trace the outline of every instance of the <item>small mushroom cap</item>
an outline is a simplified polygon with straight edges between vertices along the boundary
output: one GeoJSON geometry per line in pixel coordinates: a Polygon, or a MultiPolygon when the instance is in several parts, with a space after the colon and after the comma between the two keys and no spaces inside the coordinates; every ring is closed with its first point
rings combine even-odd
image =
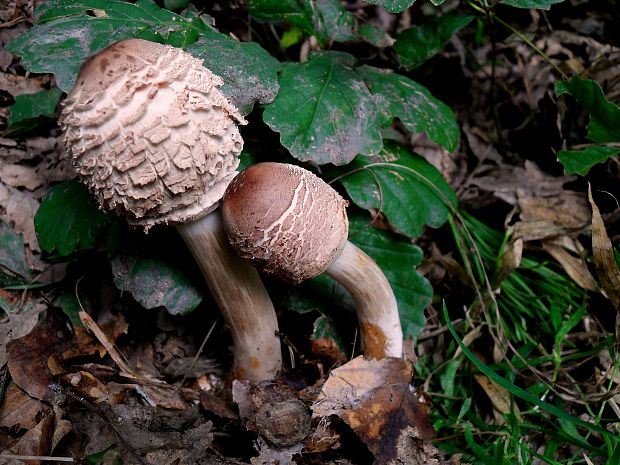
{"type": "Polygon", "coordinates": [[[235,177],[226,190],[222,205],[224,228],[232,246],[243,257],[252,261],[257,268],[289,282],[297,283],[321,273],[336,259],[346,244],[348,233],[347,202],[330,186],[311,172],[298,166],[278,163],[260,163],[250,167],[235,177]]]}
{"type": "Polygon", "coordinates": [[[75,169],[105,209],[128,214],[130,222],[147,228],[157,223],[181,223],[200,218],[215,208],[227,185],[234,176],[243,142],[235,123],[246,123],[237,110],[217,88],[224,81],[203,66],[200,60],[177,48],[139,39],[127,39],[112,45],[90,58],[81,68],[74,87],[64,103],[61,121],[65,134],[65,146],[73,158],[75,169]]]}

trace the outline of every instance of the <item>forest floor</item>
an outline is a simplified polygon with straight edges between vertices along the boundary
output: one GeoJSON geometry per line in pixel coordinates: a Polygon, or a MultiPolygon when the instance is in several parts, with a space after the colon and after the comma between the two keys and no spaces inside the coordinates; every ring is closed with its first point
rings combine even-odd
{"type": "MultiPolygon", "coordinates": [[[[567,75],[578,74],[599,83],[609,103],[620,104],[620,31],[615,1],[568,1],[544,10],[498,8],[495,12],[504,21],[483,38],[473,25],[451,40],[415,74],[415,79],[454,110],[462,136],[457,151],[450,152],[393,124],[402,141],[436,167],[457,194],[459,214],[439,229],[426,228],[416,243],[425,255],[418,270],[433,286],[433,300],[425,310],[425,327],[414,341],[406,343],[410,363],[396,359],[373,361],[360,358],[350,314],[342,319],[349,325],[345,352],[329,337],[316,337],[317,319],[327,308],[298,313],[288,309],[284,298],[276,305],[283,338],[285,367],[279,380],[259,385],[230,380],[230,337],[208,295],[188,316],[172,315],[163,308],[145,310],[132,293],[120,290],[111,270],[129,266],[100,249],[62,258],[41,251],[33,219],[49,187],[76,177],[65,151],[55,109],[17,127],[11,121],[11,108],[18,97],[54,88],[54,75],[28,73],[3,45],[33,27],[34,3],[30,0],[5,0],[0,7],[0,371],[0,463],[56,463],[49,456],[87,464],[291,463],[386,464],[450,463],[611,464],[610,449],[620,461],[620,450],[598,430],[587,431],[571,417],[618,436],[620,430],[619,312],[612,264],[609,278],[603,274],[596,250],[611,243],[617,260],[620,237],[620,165],[616,156],[592,167],[586,175],[565,174],[556,152],[585,141],[587,116],[573,98],[554,93],[558,70],[567,75]],[[468,355],[457,344],[443,315],[444,304],[468,355]],[[527,394],[559,409],[569,418],[531,402],[527,394]],[[281,426],[268,421],[284,408],[281,426]],[[482,361],[483,369],[471,362],[469,355],[482,361]]],[[[431,5],[420,1],[398,16],[359,2],[345,2],[349,10],[372,19],[391,36],[415,23],[417,15],[430,14],[431,5]]],[[[191,262],[181,240],[173,232],[153,228],[148,240],[191,262]]],[[[258,129],[243,129],[248,140],[269,130],[257,123],[258,129]]],[[[214,10],[217,25],[223,29],[231,18],[214,10]]],[[[284,285],[267,279],[268,289],[289,290],[284,285]]],[[[443,8],[464,9],[460,2],[449,2],[443,8]]],[[[200,279],[196,266],[191,265],[192,283],[200,279]]],[[[161,284],[143,290],[154,294],[161,284]]]]}

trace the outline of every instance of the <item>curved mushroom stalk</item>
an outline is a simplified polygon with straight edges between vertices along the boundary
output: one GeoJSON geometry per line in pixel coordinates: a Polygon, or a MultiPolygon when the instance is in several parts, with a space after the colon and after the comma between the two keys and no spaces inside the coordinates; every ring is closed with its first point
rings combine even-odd
{"type": "Polygon", "coordinates": [[[403,350],[403,337],[396,299],[390,285],[382,271],[370,257],[352,243],[348,241],[340,254],[324,272],[330,276],[346,288],[355,302],[364,352],[366,356],[374,358],[390,357],[401,357],[403,350]]]}
{"type": "Polygon", "coordinates": [[[95,55],[82,66],[73,89],[65,101],[61,119],[66,147],[73,159],[74,167],[104,209],[126,214],[130,223],[147,229],[156,224],[177,224],[197,260],[233,335],[236,375],[254,381],[268,380],[277,376],[281,361],[275,312],[268,296],[255,271],[247,264],[242,263],[225,244],[218,213],[213,214],[230,180],[235,176],[243,141],[237,126],[246,122],[236,109],[219,90],[224,81],[202,66],[202,62],[180,49],[138,39],[127,39],[114,44],[95,55]]]}
{"type": "Polygon", "coordinates": [[[232,250],[223,230],[220,211],[216,210],[202,219],[176,227],[194,256],[207,282],[220,311],[230,330],[233,339],[234,363],[233,375],[237,379],[247,379],[255,382],[274,378],[281,366],[281,354],[279,338],[276,334],[278,327],[274,308],[265,288],[256,270],[232,250]]]}
{"type": "Polygon", "coordinates": [[[222,210],[225,230],[233,248],[242,256],[252,261],[258,269],[292,283],[298,283],[325,271],[347,288],[355,301],[360,325],[362,344],[365,355],[376,358],[402,356],[403,336],[395,297],[386,278],[374,261],[347,240],[348,224],[346,213],[346,201],[331,187],[312,173],[298,166],[274,163],[261,163],[250,167],[235,177],[228,187],[223,199],[222,210]]]}

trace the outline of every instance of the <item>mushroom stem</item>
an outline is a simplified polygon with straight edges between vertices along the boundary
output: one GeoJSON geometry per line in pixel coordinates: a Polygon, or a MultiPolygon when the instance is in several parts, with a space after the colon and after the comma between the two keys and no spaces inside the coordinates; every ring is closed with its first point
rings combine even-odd
{"type": "Polygon", "coordinates": [[[198,220],[177,226],[179,232],[190,249],[204,276],[215,300],[232,335],[234,350],[234,360],[233,377],[240,379],[246,379],[255,382],[272,379],[276,376],[281,366],[281,357],[280,342],[277,335],[278,325],[273,305],[257,271],[246,261],[239,257],[231,248],[226,238],[222,225],[221,213],[219,209],[198,220]]]}
{"type": "Polygon", "coordinates": [[[348,240],[341,253],[330,265],[325,272],[346,288],[351,295],[356,305],[359,324],[364,353],[367,357],[380,358],[389,356],[396,357],[401,357],[403,348],[403,337],[396,300],[390,285],[382,271],[370,257],[348,240]]]}

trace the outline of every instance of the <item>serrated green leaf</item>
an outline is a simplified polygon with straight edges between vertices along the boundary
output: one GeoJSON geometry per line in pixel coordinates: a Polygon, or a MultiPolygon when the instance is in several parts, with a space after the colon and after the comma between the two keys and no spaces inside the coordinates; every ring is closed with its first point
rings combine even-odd
{"type": "Polygon", "coordinates": [[[520,8],[529,9],[548,9],[554,4],[561,3],[565,0],[501,0],[500,3],[511,6],[520,8]]]}
{"type": "Polygon", "coordinates": [[[363,23],[358,28],[358,36],[363,40],[368,43],[377,47],[383,48],[391,46],[394,44],[394,39],[384,30],[378,27],[371,23],[363,23]]]}
{"type": "Polygon", "coordinates": [[[447,205],[456,206],[456,195],[437,170],[429,163],[421,157],[412,153],[404,147],[388,141],[379,155],[374,157],[360,156],[344,169],[340,169],[340,173],[354,172],[340,179],[352,201],[363,209],[381,209],[391,224],[408,237],[415,238],[421,235],[424,226],[439,227],[446,222],[451,211],[447,205]]]}
{"type": "Polygon", "coordinates": [[[248,4],[250,15],[258,21],[273,22],[286,21],[302,30],[310,35],[314,35],[322,29],[315,22],[315,16],[314,3],[309,0],[248,0],[248,4]]]}
{"type": "Polygon", "coordinates": [[[365,216],[355,215],[349,217],[350,224],[349,240],[369,255],[383,271],[393,290],[397,301],[404,337],[417,337],[423,329],[425,322],[424,309],[431,301],[433,291],[429,282],[415,271],[415,267],[421,263],[423,256],[421,249],[407,241],[398,239],[391,234],[369,226],[369,218],[365,216]]]}
{"type": "Polygon", "coordinates": [[[448,106],[434,97],[426,88],[406,77],[398,74],[364,65],[356,70],[370,89],[373,95],[378,97],[384,125],[389,125],[394,117],[398,117],[405,127],[413,133],[424,132],[430,140],[441,145],[449,151],[454,151],[458,145],[460,138],[460,131],[454,114],[448,106]]]}
{"type": "Polygon", "coordinates": [[[355,16],[344,8],[339,0],[317,0],[318,13],[322,18],[325,33],[331,40],[343,42],[355,40],[357,36],[354,32],[356,24],[355,16]]]}
{"type": "Polygon", "coordinates": [[[318,164],[333,163],[337,165],[349,163],[356,155],[377,153],[382,145],[381,135],[377,123],[378,115],[375,105],[375,100],[365,85],[353,70],[354,58],[350,55],[340,52],[321,52],[312,55],[309,61],[303,64],[287,64],[280,75],[280,91],[274,102],[266,107],[263,116],[264,121],[275,131],[279,132],[282,145],[288,149],[293,157],[303,161],[313,161],[318,164]]]}
{"type": "Polygon", "coordinates": [[[61,93],[60,89],[56,87],[49,90],[45,90],[32,94],[23,94],[15,97],[15,103],[9,108],[10,112],[7,122],[7,127],[3,135],[12,137],[25,134],[34,129],[37,129],[41,123],[49,122],[55,118],[55,110],[58,104],[61,93]]]}
{"type": "Polygon", "coordinates": [[[31,279],[31,273],[26,260],[23,238],[8,225],[0,220],[0,269],[8,270],[12,274],[14,274],[26,279],[31,279]]]}
{"type": "Polygon", "coordinates": [[[193,43],[206,26],[200,21],[191,21],[159,7],[151,0],[139,0],[134,4],[116,0],[50,0],[43,3],[38,10],[38,24],[6,45],[8,50],[21,57],[22,63],[29,71],[39,73],[54,73],[58,87],[68,93],[73,86],[79,69],[87,58],[111,44],[124,39],[135,37],[156,41],[176,46],[183,46],[193,43]],[[92,10],[99,10],[104,13],[97,17],[86,14],[92,10]]]}
{"type": "Polygon", "coordinates": [[[620,107],[608,101],[605,96],[600,86],[596,81],[582,79],[575,75],[572,79],[556,82],[556,94],[559,96],[565,93],[571,94],[578,102],[590,115],[590,121],[588,127],[588,138],[594,142],[602,143],[615,142],[620,142],[620,107]]]}
{"type": "Polygon", "coordinates": [[[564,150],[558,152],[558,159],[563,166],[566,174],[575,174],[586,175],[592,166],[605,161],[611,157],[616,156],[620,154],[620,148],[614,147],[592,146],[579,150],[564,150]]]}
{"type": "Polygon", "coordinates": [[[309,35],[315,36],[322,45],[329,39],[337,41],[345,41],[354,40],[355,17],[343,7],[339,0],[249,0],[249,13],[258,21],[276,22],[285,21],[295,26],[309,35]]]}
{"type": "Polygon", "coordinates": [[[371,4],[379,6],[383,8],[387,11],[391,13],[399,13],[405,10],[411,6],[416,0],[365,0],[365,2],[371,4]]]}
{"type": "Polygon", "coordinates": [[[186,48],[188,52],[204,61],[204,66],[223,79],[225,83],[220,89],[243,114],[248,114],[252,109],[254,102],[264,104],[272,102],[278,93],[279,86],[277,73],[282,65],[259,45],[253,42],[239,42],[223,34],[213,31],[203,32],[199,40],[186,48]]]}
{"type": "Polygon", "coordinates": [[[430,18],[421,25],[407,29],[397,35],[394,47],[400,58],[402,64],[405,69],[410,70],[414,69],[441,50],[455,33],[467,25],[473,20],[473,16],[442,16],[430,18]]]}
{"type": "Polygon", "coordinates": [[[148,309],[163,307],[172,315],[187,314],[196,308],[202,300],[203,296],[183,267],[167,257],[148,255],[144,252],[125,252],[112,257],[111,264],[115,284],[119,290],[129,292],[139,304],[148,309]]]}
{"type": "Polygon", "coordinates": [[[83,250],[93,247],[97,242],[108,220],[107,216],[99,210],[97,204],[84,185],[77,181],[65,181],[50,188],[44,197],[34,219],[37,238],[42,249],[47,252],[56,252],[62,256],[68,255],[79,249],[83,250]]]}

